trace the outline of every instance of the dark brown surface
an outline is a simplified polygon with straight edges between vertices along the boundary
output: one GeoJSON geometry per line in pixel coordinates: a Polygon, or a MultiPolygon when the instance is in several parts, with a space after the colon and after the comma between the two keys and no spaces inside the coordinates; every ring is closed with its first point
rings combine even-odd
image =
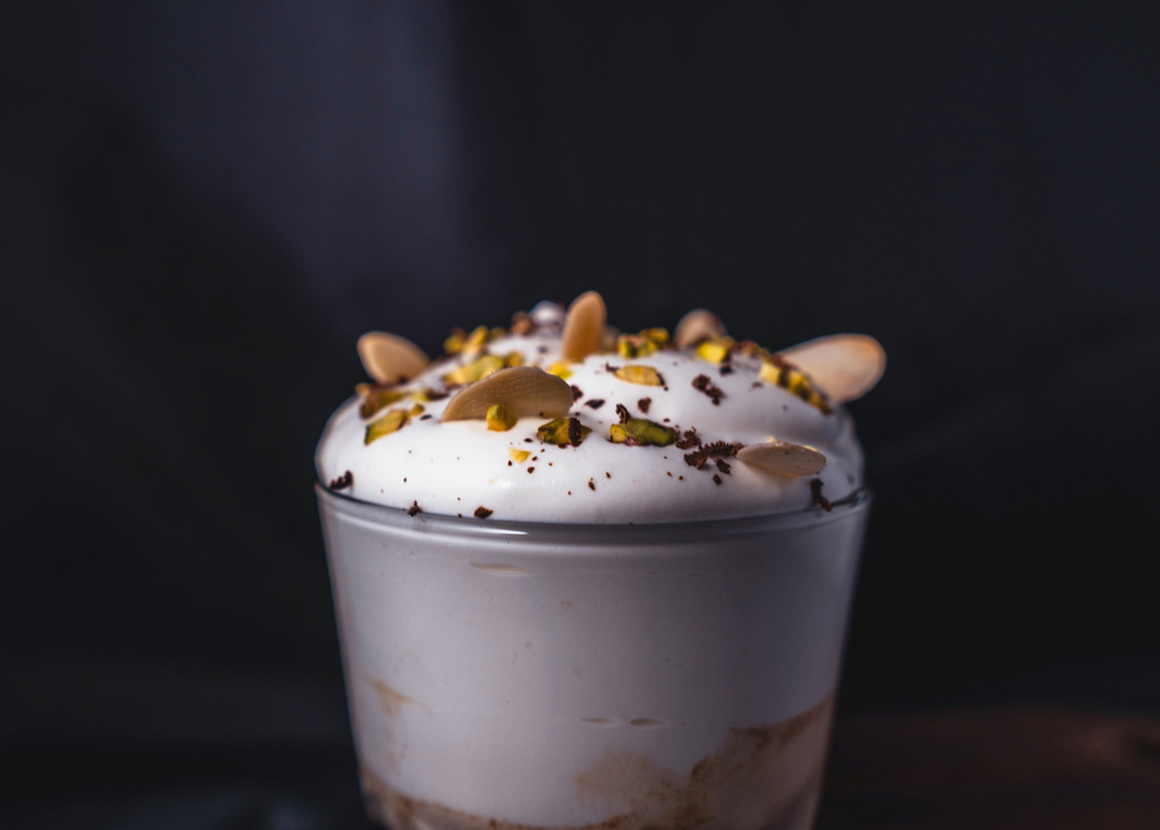
{"type": "Polygon", "coordinates": [[[865,718],[838,722],[829,773],[817,830],[914,830],[918,828],[1010,830],[1138,830],[1160,828],[1160,718],[1128,715],[1102,715],[1070,710],[1012,709],[1004,710],[865,718]]]}

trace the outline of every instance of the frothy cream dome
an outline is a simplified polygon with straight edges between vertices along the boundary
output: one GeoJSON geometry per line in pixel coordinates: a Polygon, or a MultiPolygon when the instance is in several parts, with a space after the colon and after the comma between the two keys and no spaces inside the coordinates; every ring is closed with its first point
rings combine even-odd
{"type": "Polygon", "coordinates": [[[867,392],[882,375],[886,357],[877,342],[865,335],[835,335],[776,352],[728,336],[718,318],[703,309],[688,313],[671,334],[660,327],[623,335],[607,326],[604,301],[589,291],[565,309],[548,301],[514,317],[509,327],[456,331],[445,341],[446,356],[432,363],[410,342],[381,332],[361,337],[358,351],[372,380],[332,416],[317,450],[316,463],[320,481],[353,498],[418,513],[537,522],[597,524],[659,523],[770,514],[830,505],[862,487],[862,453],[844,403],[867,392]]]}

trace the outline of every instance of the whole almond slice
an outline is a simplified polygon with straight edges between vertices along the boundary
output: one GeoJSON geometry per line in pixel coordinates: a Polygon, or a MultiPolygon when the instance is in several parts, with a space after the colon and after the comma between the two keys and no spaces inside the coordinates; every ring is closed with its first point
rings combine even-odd
{"type": "Polygon", "coordinates": [[[357,344],[357,352],[368,375],[380,384],[391,385],[411,379],[420,373],[430,362],[426,354],[413,343],[401,337],[383,332],[369,332],[360,337],[357,344]]]}
{"type": "Polygon", "coordinates": [[[779,352],[783,357],[806,374],[835,402],[839,404],[854,400],[869,392],[880,380],[885,371],[886,354],[880,343],[870,336],[859,334],[837,334],[808,341],[779,352]]]}
{"type": "Polygon", "coordinates": [[[597,291],[590,291],[581,295],[570,305],[565,319],[562,337],[562,354],[565,360],[579,361],[589,354],[599,352],[603,345],[607,315],[605,303],[597,291]]]}
{"type": "Polygon", "coordinates": [[[531,416],[550,418],[564,416],[573,404],[572,387],[562,379],[536,367],[522,366],[498,370],[465,388],[450,400],[441,418],[443,422],[475,419],[486,420],[488,409],[498,404],[503,405],[511,415],[517,418],[531,416]]]}
{"type": "Polygon", "coordinates": [[[674,331],[673,344],[676,348],[686,348],[707,339],[716,339],[725,336],[726,330],[721,320],[712,312],[698,307],[684,315],[678,323],[674,331]]]}
{"type": "Polygon", "coordinates": [[[816,474],[822,470],[827,462],[824,454],[810,447],[774,439],[762,444],[747,445],[739,450],[736,455],[737,460],[770,472],[793,477],[799,477],[816,474]]]}

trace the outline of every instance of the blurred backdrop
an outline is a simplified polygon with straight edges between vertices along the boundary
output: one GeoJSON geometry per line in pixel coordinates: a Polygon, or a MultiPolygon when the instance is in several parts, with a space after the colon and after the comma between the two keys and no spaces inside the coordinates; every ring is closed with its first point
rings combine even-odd
{"type": "Polygon", "coordinates": [[[888,374],[872,395],[854,405],[877,499],[853,617],[841,716],[1031,702],[1160,714],[1153,508],[1160,498],[1160,122],[1155,11],[1087,4],[860,9],[782,4],[296,3],[136,2],[23,4],[0,28],[0,145],[7,455],[0,742],[6,827],[348,827],[360,822],[328,580],[314,501],[312,451],[328,415],[362,377],[353,342],[368,328],[398,332],[435,354],[451,326],[506,325],[512,311],[597,288],[622,329],[672,324],[695,305],[717,309],[732,332],[776,348],[837,330],[873,333],[889,350],[888,374]]]}

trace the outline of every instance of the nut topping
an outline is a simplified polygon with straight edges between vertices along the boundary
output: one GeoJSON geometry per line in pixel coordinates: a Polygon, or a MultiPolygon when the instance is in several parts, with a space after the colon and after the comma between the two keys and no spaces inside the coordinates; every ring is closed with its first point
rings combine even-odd
{"type": "Polygon", "coordinates": [[[598,292],[590,291],[583,294],[572,303],[568,310],[564,325],[562,340],[562,354],[565,360],[579,361],[589,354],[598,352],[602,349],[607,312],[604,301],[598,292]]]}
{"type": "Polygon", "coordinates": [[[417,376],[430,362],[426,354],[414,344],[404,338],[384,332],[369,332],[360,337],[357,344],[357,352],[368,375],[381,385],[391,385],[403,382],[417,376]]]}
{"type": "Polygon", "coordinates": [[[795,444],[774,439],[764,444],[747,445],[736,453],[737,460],[761,469],[786,476],[797,477],[816,474],[822,470],[826,463],[826,457],[820,452],[807,446],[795,444]]]}
{"type": "Polygon", "coordinates": [[[503,404],[511,415],[518,419],[525,416],[556,417],[564,415],[573,403],[572,389],[565,381],[536,367],[521,366],[498,370],[465,388],[450,400],[441,417],[442,422],[475,419],[486,419],[488,411],[495,404],[503,404]]]}
{"type": "Polygon", "coordinates": [[[873,337],[857,334],[839,334],[814,339],[781,351],[782,355],[805,373],[838,404],[854,400],[864,395],[876,385],[885,371],[886,358],[884,349],[873,337]]]}
{"type": "Polygon", "coordinates": [[[686,314],[677,324],[673,337],[673,345],[678,348],[684,348],[692,346],[704,340],[722,338],[726,333],[723,323],[716,315],[705,309],[694,309],[686,314]]]}

